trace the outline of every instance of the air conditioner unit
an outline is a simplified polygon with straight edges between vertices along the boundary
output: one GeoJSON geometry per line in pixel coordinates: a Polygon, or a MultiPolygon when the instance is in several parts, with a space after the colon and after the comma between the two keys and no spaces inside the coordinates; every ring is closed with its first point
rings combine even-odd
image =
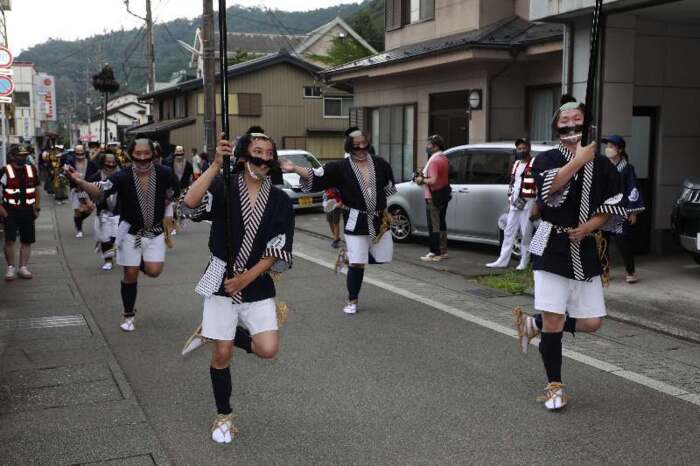
{"type": "Polygon", "coordinates": [[[11,11],[11,0],[0,0],[0,10],[7,11],[11,11]]]}

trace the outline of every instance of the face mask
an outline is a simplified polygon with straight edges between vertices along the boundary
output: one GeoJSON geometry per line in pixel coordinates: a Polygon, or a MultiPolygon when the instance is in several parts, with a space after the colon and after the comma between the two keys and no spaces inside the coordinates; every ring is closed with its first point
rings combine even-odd
{"type": "Polygon", "coordinates": [[[257,180],[256,181],[261,179],[261,176],[255,173],[254,170],[253,170],[250,162],[246,162],[246,164],[245,164],[249,175],[253,180],[257,180]]]}
{"type": "Polygon", "coordinates": [[[517,160],[521,160],[526,159],[529,153],[528,151],[517,151],[516,149],[515,154],[515,159],[517,160]]]}
{"type": "Polygon", "coordinates": [[[85,154],[84,153],[80,154],[76,153],[76,158],[81,160],[85,158],[85,154]]]}
{"type": "Polygon", "coordinates": [[[248,162],[256,166],[263,166],[272,167],[274,164],[274,159],[268,160],[259,157],[253,156],[249,156],[248,158],[248,162]]]}
{"type": "Polygon", "coordinates": [[[556,128],[559,134],[561,142],[565,144],[576,144],[582,140],[583,125],[577,125],[573,126],[568,126],[556,128]]]}
{"type": "Polygon", "coordinates": [[[431,149],[426,147],[425,152],[428,157],[432,156],[433,153],[431,149]]]}
{"type": "Polygon", "coordinates": [[[611,158],[611,159],[617,157],[618,154],[618,150],[614,148],[608,147],[605,148],[605,153],[606,157],[611,158]]]}
{"type": "Polygon", "coordinates": [[[147,164],[138,163],[134,162],[133,166],[135,171],[140,174],[145,174],[150,172],[154,165],[152,158],[147,164]]]}

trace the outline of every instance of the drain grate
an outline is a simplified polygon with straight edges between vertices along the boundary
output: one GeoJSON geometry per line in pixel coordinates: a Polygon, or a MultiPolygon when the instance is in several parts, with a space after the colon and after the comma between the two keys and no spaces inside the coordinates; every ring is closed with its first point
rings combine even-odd
{"type": "Polygon", "coordinates": [[[51,316],[35,318],[29,318],[5,320],[0,320],[0,331],[24,329],[53,328],[58,327],[81,326],[87,326],[87,323],[82,315],[65,315],[61,316],[51,316]]]}

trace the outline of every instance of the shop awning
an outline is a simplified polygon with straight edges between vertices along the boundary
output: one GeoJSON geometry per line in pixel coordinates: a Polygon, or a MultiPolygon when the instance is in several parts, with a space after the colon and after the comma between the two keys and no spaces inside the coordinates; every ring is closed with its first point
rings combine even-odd
{"type": "Polygon", "coordinates": [[[196,117],[189,117],[187,118],[166,120],[157,122],[149,123],[129,128],[126,132],[127,135],[132,136],[137,134],[152,135],[165,132],[192,124],[196,122],[196,117]]]}

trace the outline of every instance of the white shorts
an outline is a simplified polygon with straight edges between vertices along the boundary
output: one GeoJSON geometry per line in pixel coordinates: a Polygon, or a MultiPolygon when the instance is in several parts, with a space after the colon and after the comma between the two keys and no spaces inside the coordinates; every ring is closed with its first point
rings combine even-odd
{"type": "Polygon", "coordinates": [[[94,225],[94,237],[97,242],[109,242],[112,237],[116,238],[118,230],[119,218],[118,214],[113,216],[100,214],[95,216],[94,225]]]}
{"type": "Polygon", "coordinates": [[[144,262],[164,262],[165,256],[165,248],[164,233],[153,238],[141,237],[141,248],[136,248],[135,243],[136,236],[127,233],[117,247],[117,264],[121,266],[131,266],[135,267],[140,266],[142,258],[144,262]]]}
{"type": "Polygon", "coordinates": [[[81,198],[83,199],[87,199],[87,195],[84,193],[80,193],[76,190],[75,189],[71,189],[69,193],[69,200],[73,209],[76,210],[80,208],[81,206],[81,198]]]}
{"type": "Polygon", "coordinates": [[[164,217],[173,217],[174,215],[174,205],[173,203],[169,203],[165,208],[164,213],[164,217]]]}
{"type": "Polygon", "coordinates": [[[579,281],[560,276],[546,271],[536,270],[534,274],[535,290],[535,310],[564,315],[567,311],[572,318],[590,318],[603,317],[607,314],[604,300],[602,282],[600,276],[593,277],[591,282],[579,281]]]}
{"type": "Polygon", "coordinates": [[[347,255],[350,264],[369,264],[369,253],[377,263],[386,263],[391,262],[393,255],[393,243],[391,231],[387,231],[377,244],[372,244],[369,235],[355,235],[345,234],[345,240],[347,247],[347,255]]]}
{"type": "Polygon", "coordinates": [[[238,304],[234,304],[230,297],[212,295],[204,298],[202,326],[202,335],[209,339],[233,342],[238,322],[249,330],[252,336],[262,332],[278,330],[275,299],[271,298],[254,302],[238,304]]]}

